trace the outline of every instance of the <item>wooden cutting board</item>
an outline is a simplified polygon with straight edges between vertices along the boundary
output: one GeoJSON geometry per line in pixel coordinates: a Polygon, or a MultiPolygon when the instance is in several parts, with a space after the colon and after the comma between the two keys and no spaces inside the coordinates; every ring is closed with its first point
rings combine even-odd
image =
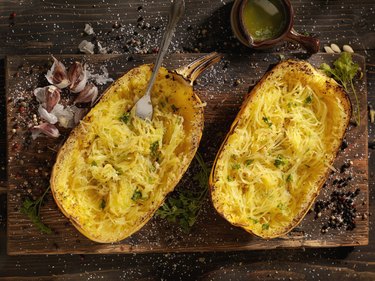
{"type": "MultiPolygon", "coordinates": [[[[59,210],[54,201],[51,194],[47,194],[47,200],[41,211],[42,221],[52,229],[54,234],[42,234],[19,209],[26,196],[38,196],[48,187],[50,171],[55,159],[56,153],[70,131],[65,130],[59,139],[51,139],[43,137],[31,140],[28,127],[32,122],[33,114],[37,114],[37,103],[32,93],[34,87],[47,85],[44,75],[51,62],[50,56],[7,56],[6,65],[7,120],[8,146],[8,254],[107,253],[182,252],[221,251],[299,247],[326,247],[368,245],[368,183],[367,132],[367,106],[366,75],[355,86],[359,93],[362,121],[360,127],[350,126],[346,136],[347,148],[340,151],[334,165],[339,170],[345,162],[352,161],[352,165],[348,169],[352,176],[347,187],[338,188],[332,181],[336,178],[344,177],[338,172],[332,175],[319,195],[318,200],[330,201],[332,191],[348,192],[360,188],[360,193],[354,200],[358,214],[355,230],[331,229],[326,233],[321,233],[321,227],[329,221],[330,211],[323,211],[321,217],[316,218],[314,212],[310,212],[298,227],[283,237],[267,241],[253,236],[241,229],[232,226],[215,212],[208,198],[197,221],[189,234],[182,232],[178,226],[167,222],[159,218],[154,218],[138,232],[122,242],[111,244],[101,244],[90,241],[79,233],[69,222],[59,210]]],[[[195,87],[201,99],[207,103],[205,110],[205,128],[200,150],[208,164],[211,165],[217,151],[247,92],[271,66],[279,61],[278,54],[257,53],[242,55],[226,55],[222,61],[199,78],[195,87]]],[[[128,56],[120,55],[96,55],[87,57],[76,55],[64,55],[57,57],[67,64],[75,60],[86,61],[94,72],[101,73],[100,66],[106,66],[111,77],[115,79],[136,65],[153,62],[155,57],[151,55],[128,56]]],[[[203,54],[175,54],[168,57],[164,63],[171,69],[184,65],[203,54]]],[[[323,62],[331,63],[337,56],[325,54],[317,54],[307,58],[313,65],[318,66],[323,62]]],[[[184,188],[184,185],[192,180],[193,174],[188,172],[177,188],[184,188]]],[[[355,54],[354,60],[365,70],[365,59],[355,54]]]]}

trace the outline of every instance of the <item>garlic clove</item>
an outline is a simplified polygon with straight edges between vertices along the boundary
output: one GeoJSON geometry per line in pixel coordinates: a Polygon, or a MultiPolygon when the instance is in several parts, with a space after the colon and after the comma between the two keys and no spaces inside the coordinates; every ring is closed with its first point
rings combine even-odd
{"type": "Polygon", "coordinates": [[[65,107],[65,109],[62,105],[61,107],[56,107],[56,110],[54,110],[54,114],[57,118],[60,126],[64,127],[65,128],[73,128],[75,124],[74,123],[74,112],[70,106],[65,107]]]}
{"type": "Polygon", "coordinates": [[[90,83],[91,84],[86,85],[86,87],[81,91],[77,97],[74,102],[74,104],[81,103],[90,103],[90,101],[92,106],[96,100],[98,96],[98,89],[94,84],[90,83]]]}
{"type": "Polygon", "coordinates": [[[325,52],[331,54],[335,53],[330,46],[324,46],[324,48],[325,52]]]}
{"type": "Polygon", "coordinates": [[[336,53],[341,53],[341,50],[337,44],[332,43],[330,46],[332,50],[336,53]]]}
{"type": "Polygon", "coordinates": [[[88,77],[86,69],[86,65],[82,65],[81,63],[76,61],[69,67],[68,74],[68,78],[71,82],[70,87],[71,92],[76,93],[78,93],[82,91],[85,87],[87,83],[88,77]]]}
{"type": "Polygon", "coordinates": [[[60,96],[61,90],[56,87],[51,85],[52,86],[47,86],[45,92],[45,101],[46,105],[45,107],[47,111],[48,112],[50,113],[54,108],[56,105],[60,100],[60,96]]]}
{"type": "Polygon", "coordinates": [[[350,45],[343,45],[343,51],[351,53],[354,53],[354,51],[350,45]]]}
{"type": "Polygon", "coordinates": [[[53,56],[52,57],[54,61],[54,62],[50,70],[49,69],[47,73],[45,76],[50,84],[52,84],[56,86],[61,89],[65,88],[69,86],[70,82],[68,78],[66,69],[64,65],[53,56]]]}
{"type": "Polygon", "coordinates": [[[35,89],[33,93],[39,103],[45,103],[46,101],[46,94],[45,96],[46,89],[48,86],[44,87],[40,87],[35,89]]]}
{"type": "Polygon", "coordinates": [[[57,119],[56,115],[53,114],[53,110],[50,114],[42,105],[39,105],[38,110],[38,112],[41,118],[45,120],[47,122],[51,124],[53,124],[57,123],[58,119],[57,119]]]}
{"type": "Polygon", "coordinates": [[[50,137],[56,138],[60,136],[60,134],[58,130],[54,125],[47,123],[42,123],[42,124],[35,126],[31,129],[32,133],[32,138],[35,140],[41,133],[46,135],[50,137]]]}

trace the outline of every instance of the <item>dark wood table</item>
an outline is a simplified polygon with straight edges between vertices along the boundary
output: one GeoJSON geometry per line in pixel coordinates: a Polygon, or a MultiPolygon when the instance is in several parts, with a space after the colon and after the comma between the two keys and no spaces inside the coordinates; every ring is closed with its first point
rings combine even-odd
{"type": "MultiPolygon", "coordinates": [[[[8,256],[6,249],[7,242],[6,211],[7,202],[5,112],[5,84],[4,59],[6,55],[65,54],[79,54],[78,43],[88,38],[107,46],[110,53],[138,54],[154,52],[166,21],[169,1],[131,1],[109,0],[97,1],[43,0],[24,0],[20,1],[2,0],[0,4],[0,116],[1,123],[0,138],[0,280],[186,280],[375,280],[375,232],[373,228],[375,205],[374,170],[375,166],[374,147],[375,136],[374,125],[369,122],[369,156],[370,224],[369,245],[358,247],[281,249],[254,251],[194,253],[98,255],[42,255],[8,256]],[[89,37],[83,34],[84,23],[90,23],[97,35],[89,37]],[[122,35],[118,30],[126,30],[122,35]]],[[[340,45],[350,44],[356,52],[365,56],[367,65],[368,102],[375,104],[375,0],[345,1],[292,1],[295,11],[295,27],[298,31],[317,34],[321,40],[322,46],[332,43],[340,45]]],[[[249,54],[260,54],[239,45],[232,35],[228,21],[232,1],[205,1],[187,0],[184,20],[178,28],[170,52],[206,52],[217,51],[225,53],[241,52],[249,54]]],[[[301,51],[297,45],[285,44],[271,51],[286,53],[297,53],[301,51]]]]}

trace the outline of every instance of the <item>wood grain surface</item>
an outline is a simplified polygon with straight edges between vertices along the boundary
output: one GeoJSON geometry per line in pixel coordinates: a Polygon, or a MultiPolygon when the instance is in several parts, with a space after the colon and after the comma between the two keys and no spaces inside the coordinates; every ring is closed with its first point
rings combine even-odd
{"type": "MultiPolygon", "coordinates": [[[[7,140],[5,130],[0,130],[0,280],[186,280],[339,280],[344,281],[361,280],[370,281],[375,280],[375,242],[374,218],[375,208],[374,178],[375,163],[374,150],[375,132],[373,123],[368,122],[369,138],[369,245],[359,247],[313,248],[273,249],[269,250],[225,252],[144,254],[56,255],[23,255],[7,256],[7,188],[6,171],[8,159],[6,155],[7,140]]],[[[78,45],[83,39],[91,40],[95,37],[115,52],[129,56],[140,51],[123,47],[136,31],[142,39],[151,36],[145,47],[151,51],[160,41],[162,28],[165,24],[169,1],[115,0],[92,1],[88,0],[2,0],[0,7],[0,128],[6,128],[5,100],[5,55],[79,54],[78,45]],[[161,28],[152,30],[137,28],[139,17],[152,26],[161,28]],[[94,37],[83,34],[84,23],[90,23],[96,32],[94,37]],[[122,25],[123,29],[113,28],[116,24],[122,25]]],[[[291,0],[295,13],[295,27],[296,31],[316,34],[321,39],[321,47],[334,43],[339,45],[350,44],[356,52],[365,56],[369,104],[375,105],[375,12],[373,0],[331,0],[327,1],[291,0]]],[[[186,53],[219,51],[224,53],[249,55],[261,59],[268,51],[284,54],[305,53],[298,45],[284,44],[272,50],[256,51],[239,46],[230,29],[229,14],[233,0],[186,0],[185,17],[178,27],[170,49],[170,53],[186,53]]]]}
{"type": "MultiPolygon", "coordinates": [[[[330,212],[322,212],[322,217],[316,219],[313,212],[307,215],[302,224],[286,236],[277,239],[267,240],[254,237],[243,230],[232,226],[216,213],[208,199],[197,223],[190,233],[181,232],[177,227],[157,218],[153,219],[137,233],[119,243],[101,244],[90,241],[79,233],[59,211],[50,193],[47,198],[48,202],[41,210],[43,221],[55,232],[50,235],[40,233],[25,215],[19,211],[25,197],[38,196],[47,188],[51,168],[54,163],[56,153],[69,132],[67,130],[59,139],[50,139],[43,137],[31,141],[29,125],[32,121],[32,116],[37,113],[37,103],[32,93],[34,88],[47,85],[44,76],[51,60],[50,56],[7,57],[6,71],[8,138],[8,181],[9,185],[8,198],[8,254],[98,253],[190,252],[266,249],[300,247],[325,247],[366,245],[368,241],[368,218],[362,218],[362,214],[368,214],[367,116],[366,111],[367,96],[366,87],[366,76],[356,85],[359,95],[362,121],[360,126],[351,125],[345,137],[348,147],[340,151],[334,165],[338,171],[348,160],[353,163],[345,174],[338,172],[332,174],[317,200],[329,201],[333,191],[348,192],[360,188],[360,195],[354,199],[357,211],[356,226],[354,230],[347,230],[343,227],[335,230],[330,229],[328,233],[321,233],[322,224],[329,221],[330,212]],[[348,177],[349,173],[353,177],[346,188],[340,188],[332,184],[332,180],[348,177]],[[12,132],[16,125],[16,133],[12,132]]],[[[280,60],[276,54],[266,54],[258,57],[229,55],[225,56],[222,62],[206,72],[199,80],[195,87],[201,99],[207,103],[205,110],[205,127],[200,149],[207,162],[211,163],[239,108],[244,96],[265,71],[280,60]]],[[[107,67],[111,77],[116,78],[133,67],[145,63],[153,62],[155,55],[146,55],[134,56],[130,62],[128,56],[108,55],[101,55],[86,57],[64,55],[59,57],[67,66],[74,60],[85,61],[94,72],[99,72],[102,65],[107,67]]],[[[187,63],[204,54],[179,54],[169,56],[166,63],[172,70],[187,63]]],[[[326,54],[316,54],[307,59],[317,67],[323,62],[331,63],[337,56],[326,54]]],[[[189,188],[188,183],[193,180],[194,173],[187,173],[177,188],[189,188]]],[[[354,60],[365,70],[364,58],[356,55],[354,60]]],[[[351,102],[355,104],[354,95],[351,102]]]]}

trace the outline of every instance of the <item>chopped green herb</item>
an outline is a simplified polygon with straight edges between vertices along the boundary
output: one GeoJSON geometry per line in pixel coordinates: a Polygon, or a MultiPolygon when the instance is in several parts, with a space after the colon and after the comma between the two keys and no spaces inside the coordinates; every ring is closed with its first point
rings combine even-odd
{"type": "Polygon", "coordinates": [[[91,164],[91,166],[98,166],[96,162],[97,161],[92,161],[91,164]]]}
{"type": "Polygon", "coordinates": [[[279,203],[277,206],[278,209],[283,210],[285,209],[285,205],[283,203],[279,203]]]}
{"type": "Polygon", "coordinates": [[[120,118],[120,122],[121,121],[126,124],[128,124],[130,120],[130,112],[128,112],[124,113],[120,118]]]}
{"type": "Polygon", "coordinates": [[[360,122],[360,107],[357,93],[354,87],[353,80],[359,70],[359,65],[353,62],[352,58],[352,54],[348,52],[342,52],[339,58],[333,63],[334,67],[333,69],[326,63],[321,64],[320,69],[326,74],[332,77],[344,87],[345,91],[349,93],[350,88],[355,96],[356,104],[356,112],[357,114],[356,121],[359,126],[360,122]]]}
{"type": "Polygon", "coordinates": [[[257,224],[259,221],[258,220],[253,218],[248,218],[255,224],[257,224]]]}
{"type": "Polygon", "coordinates": [[[291,174],[289,174],[286,179],[287,182],[291,182],[293,179],[291,174]]]}
{"type": "Polygon", "coordinates": [[[269,228],[269,224],[267,223],[263,224],[262,225],[262,230],[268,230],[269,228]]]}
{"type": "Polygon", "coordinates": [[[254,160],[253,159],[249,159],[245,161],[245,165],[248,166],[254,162],[254,160]]]}
{"type": "Polygon", "coordinates": [[[163,109],[166,105],[167,104],[163,101],[161,101],[160,104],[163,109]]]}
{"type": "Polygon", "coordinates": [[[140,190],[139,192],[138,188],[137,190],[135,190],[133,194],[131,199],[134,201],[136,201],[142,198],[142,194],[140,190]]]}
{"type": "Polygon", "coordinates": [[[232,169],[237,170],[241,168],[241,165],[238,163],[236,163],[232,165],[232,169]]]}
{"type": "Polygon", "coordinates": [[[282,165],[286,164],[285,163],[284,157],[282,155],[278,155],[274,162],[274,166],[276,166],[278,168],[282,165]]]}
{"type": "Polygon", "coordinates": [[[29,218],[33,223],[42,233],[51,234],[52,230],[41,221],[40,214],[40,209],[43,202],[45,196],[48,192],[50,189],[50,187],[48,187],[41,197],[34,201],[29,198],[26,198],[21,207],[21,212],[29,217],[29,218]]]}
{"type": "Polygon", "coordinates": [[[313,99],[314,98],[310,95],[305,99],[304,103],[307,104],[311,104],[313,99]]]}
{"type": "Polygon", "coordinates": [[[173,104],[171,106],[171,107],[174,113],[175,113],[180,109],[173,104]]]}
{"type": "Polygon", "coordinates": [[[102,209],[104,209],[106,206],[106,202],[104,198],[101,200],[100,207],[102,209]]]}
{"type": "Polygon", "coordinates": [[[159,143],[160,142],[156,141],[154,142],[150,145],[150,147],[151,155],[154,160],[154,161],[158,161],[160,157],[161,151],[160,153],[159,147],[159,143]]]}
{"type": "Polygon", "coordinates": [[[227,176],[228,183],[229,182],[235,181],[234,180],[234,178],[230,176],[227,176]]]}
{"type": "Polygon", "coordinates": [[[199,186],[199,191],[193,191],[185,189],[177,189],[175,193],[168,197],[164,204],[160,207],[156,213],[156,215],[164,219],[167,219],[169,222],[178,223],[184,232],[188,232],[194,224],[208,192],[208,184],[209,170],[203,159],[201,155],[197,152],[195,159],[198,163],[200,167],[199,171],[193,178],[194,182],[197,182],[199,186]]]}
{"type": "Polygon", "coordinates": [[[116,171],[118,175],[122,175],[123,174],[123,170],[122,169],[118,167],[114,167],[114,168],[116,171]]]}
{"type": "Polygon", "coordinates": [[[268,117],[263,117],[262,120],[270,127],[273,125],[271,121],[270,121],[268,117]]]}

